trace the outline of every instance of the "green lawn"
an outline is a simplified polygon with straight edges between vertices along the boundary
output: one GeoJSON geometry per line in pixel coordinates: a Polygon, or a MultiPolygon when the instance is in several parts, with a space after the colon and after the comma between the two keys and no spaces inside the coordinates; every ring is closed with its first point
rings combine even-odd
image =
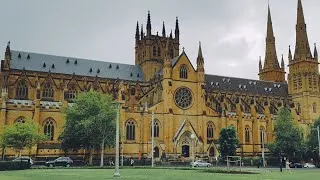
{"type": "MultiPolygon", "coordinates": [[[[162,180],[203,180],[208,179],[231,180],[235,179],[240,180],[248,180],[252,179],[255,180],[259,179],[268,180],[274,180],[278,179],[291,180],[299,179],[300,180],[305,179],[309,180],[314,179],[318,179],[320,175],[320,170],[316,169],[308,170],[307,169],[293,170],[291,174],[285,171],[282,173],[278,172],[277,169],[272,170],[268,172],[261,172],[258,174],[223,174],[204,172],[201,170],[185,170],[163,169],[120,169],[121,179],[139,179],[162,180]]],[[[35,169],[16,171],[10,171],[0,172],[0,180],[71,180],[75,180],[113,179],[114,170],[110,169],[73,169],[35,169]]]]}

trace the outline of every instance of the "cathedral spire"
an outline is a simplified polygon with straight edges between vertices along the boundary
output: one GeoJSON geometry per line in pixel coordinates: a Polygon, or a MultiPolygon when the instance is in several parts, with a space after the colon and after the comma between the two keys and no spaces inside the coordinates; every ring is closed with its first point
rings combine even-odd
{"type": "Polygon", "coordinates": [[[262,67],[261,56],[259,56],[259,71],[262,71],[263,68],[262,67]]]}
{"type": "Polygon", "coordinates": [[[292,61],[292,57],[291,48],[289,44],[289,50],[288,57],[289,61],[292,61]]]}
{"type": "Polygon", "coordinates": [[[139,34],[139,24],[137,20],[136,30],[135,39],[138,40],[140,39],[139,34]]]}
{"type": "Polygon", "coordinates": [[[141,33],[140,31],[141,34],[140,36],[142,41],[143,38],[144,36],[143,28],[143,24],[141,24],[141,33]]]}
{"type": "Polygon", "coordinates": [[[165,24],[163,21],[162,35],[164,37],[166,37],[165,24]]]}
{"type": "Polygon", "coordinates": [[[204,62],[203,56],[202,53],[201,42],[199,42],[198,54],[197,61],[197,66],[203,66],[204,62]]]}
{"type": "Polygon", "coordinates": [[[179,30],[179,26],[178,17],[176,17],[176,21],[175,30],[175,38],[179,39],[179,34],[180,34],[179,30]]]}
{"type": "Polygon", "coordinates": [[[266,44],[265,58],[264,65],[264,69],[272,69],[279,68],[279,64],[276,52],[275,41],[275,37],[274,37],[272,21],[270,9],[270,7],[268,4],[268,14],[267,27],[266,44]]]}
{"type": "Polygon", "coordinates": [[[173,38],[172,35],[172,30],[171,28],[170,36],[171,40],[173,38]]]}
{"type": "Polygon", "coordinates": [[[151,36],[151,22],[150,11],[148,11],[147,24],[147,28],[146,26],[147,30],[147,36],[151,36]]]}
{"type": "Polygon", "coordinates": [[[314,57],[317,61],[318,59],[318,54],[317,50],[316,43],[314,43],[314,57]]]}
{"type": "Polygon", "coordinates": [[[299,59],[312,58],[312,55],[310,49],[307,33],[305,20],[301,0],[298,0],[297,11],[297,15],[296,34],[296,45],[295,49],[294,60],[299,59]]]}
{"type": "Polygon", "coordinates": [[[281,64],[281,68],[284,69],[285,68],[284,65],[284,60],[283,55],[282,53],[281,64]]]}

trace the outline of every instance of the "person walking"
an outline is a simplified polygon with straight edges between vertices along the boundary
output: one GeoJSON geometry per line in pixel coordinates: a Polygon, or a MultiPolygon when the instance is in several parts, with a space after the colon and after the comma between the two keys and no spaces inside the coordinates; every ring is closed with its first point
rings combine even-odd
{"type": "Polygon", "coordinates": [[[131,159],[130,164],[133,168],[134,161],[135,160],[131,159]]]}
{"type": "Polygon", "coordinates": [[[290,163],[288,158],[286,161],[286,170],[289,171],[290,175],[291,174],[290,163]]]}

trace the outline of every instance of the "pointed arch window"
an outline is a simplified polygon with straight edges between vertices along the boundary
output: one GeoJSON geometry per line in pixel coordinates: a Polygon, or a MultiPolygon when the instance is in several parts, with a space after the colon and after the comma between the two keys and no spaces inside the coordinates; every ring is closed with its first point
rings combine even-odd
{"type": "Polygon", "coordinates": [[[50,118],[49,118],[45,120],[43,126],[44,130],[44,134],[47,135],[50,141],[53,141],[54,137],[54,129],[55,129],[54,127],[55,123],[54,119],[50,118]]]}
{"type": "Polygon", "coordinates": [[[64,95],[64,99],[68,101],[71,101],[75,99],[77,94],[77,90],[75,84],[74,84],[70,85],[70,86],[67,91],[65,91],[64,95]]]}
{"type": "Polygon", "coordinates": [[[22,117],[18,117],[15,121],[14,123],[25,123],[26,119],[27,118],[20,116],[22,117]]]}
{"type": "Polygon", "coordinates": [[[250,128],[249,127],[245,127],[245,141],[246,143],[250,143],[250,128]]]}
{"type": "Polygon", "coordinates": [[[317,103],[315,101],[312,106],[313,112],[313,113],[317,113],[317,103]]]}
{"type": "Polygon", "coordinates": [[[157,50],[155,46],[153,48],[153,56],[156,56],[157,54],[157,50]]]}
{"type": "Polygon", "coordinates": [[[131,119],[127,121],[126,124],[126,139],[129,140],[135,140],[135,121],[132,119],[131,119]]]}
{"type": "Polygon", "coordinates": [[[17,85],[16,90],[16,99],[28,99],[28,88],[27,84],[25,80],[20,80],[17,85]]]}
{"type": "MultiPolygon", "coordinates": [[[[154,137],[159,137],[159,135],[160,125],[159,120],[155,119],[154,122],[154,127],[153,125],[154,131],[154,137]]],[[[150,130],[151,130],[151,133],[150,133],[152,137],[152,126],[150,130]]]]}
{"type": "Polygon", "coordinates": [[[52,86],[50,82],[46,82],[44,85],[43,91],[42,94],[42,99],[47,100],[53,100],[54,95],[54,91],[52,86]]]}
{"type": "Polygon", "coordinates": [[[161,49],[162,48],[158,47],[158,55],[160,58],[161,54],[161,49]]]}
{"type": "Polygon", "coordinates": [[[188,79],[188,70],[186,66],[187,65],[182,65],[180,68],[180,78],[183,79],[188,79]]]}
{"type": "Polygon", "coordinates": [[[263,126],[261,126],[260,129],[260,140],[261,146],[262,148],[262,144],[266,144],[265,138],[266,140],[265,135],[265,130],[263,126]]]}
{"type": "Polygon", "coordinates": [[[214,124],[211,122],[210,121],[207,125],[207,138],[209,139],[213,139],[214,137],[214,124]]]}

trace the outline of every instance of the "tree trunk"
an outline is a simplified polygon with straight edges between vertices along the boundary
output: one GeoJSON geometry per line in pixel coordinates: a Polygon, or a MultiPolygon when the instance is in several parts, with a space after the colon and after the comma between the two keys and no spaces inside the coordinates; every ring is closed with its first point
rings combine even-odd
{"type": "Polygon", "coordinates": [[[87,165],[92,166],[93,165],[93,161],[92,163],[93,159],[93,149],[91,146],[89,150],[90,151],[89,156],[89,164],[87,165]]]}
{"type": "Polygon", "coordinates": [[[5,154],[6,148],[4,146],[2,149],[2,161],[5,161],[5,154]]]}
{"type": "Polygon", "coordinates": [[[105,140],[103,137],[101,147],[101,156],[100,163],[100,167],[103,167],[104,165],[104,158],[103,160],[104,156],[104,146],[105,140]]]}

